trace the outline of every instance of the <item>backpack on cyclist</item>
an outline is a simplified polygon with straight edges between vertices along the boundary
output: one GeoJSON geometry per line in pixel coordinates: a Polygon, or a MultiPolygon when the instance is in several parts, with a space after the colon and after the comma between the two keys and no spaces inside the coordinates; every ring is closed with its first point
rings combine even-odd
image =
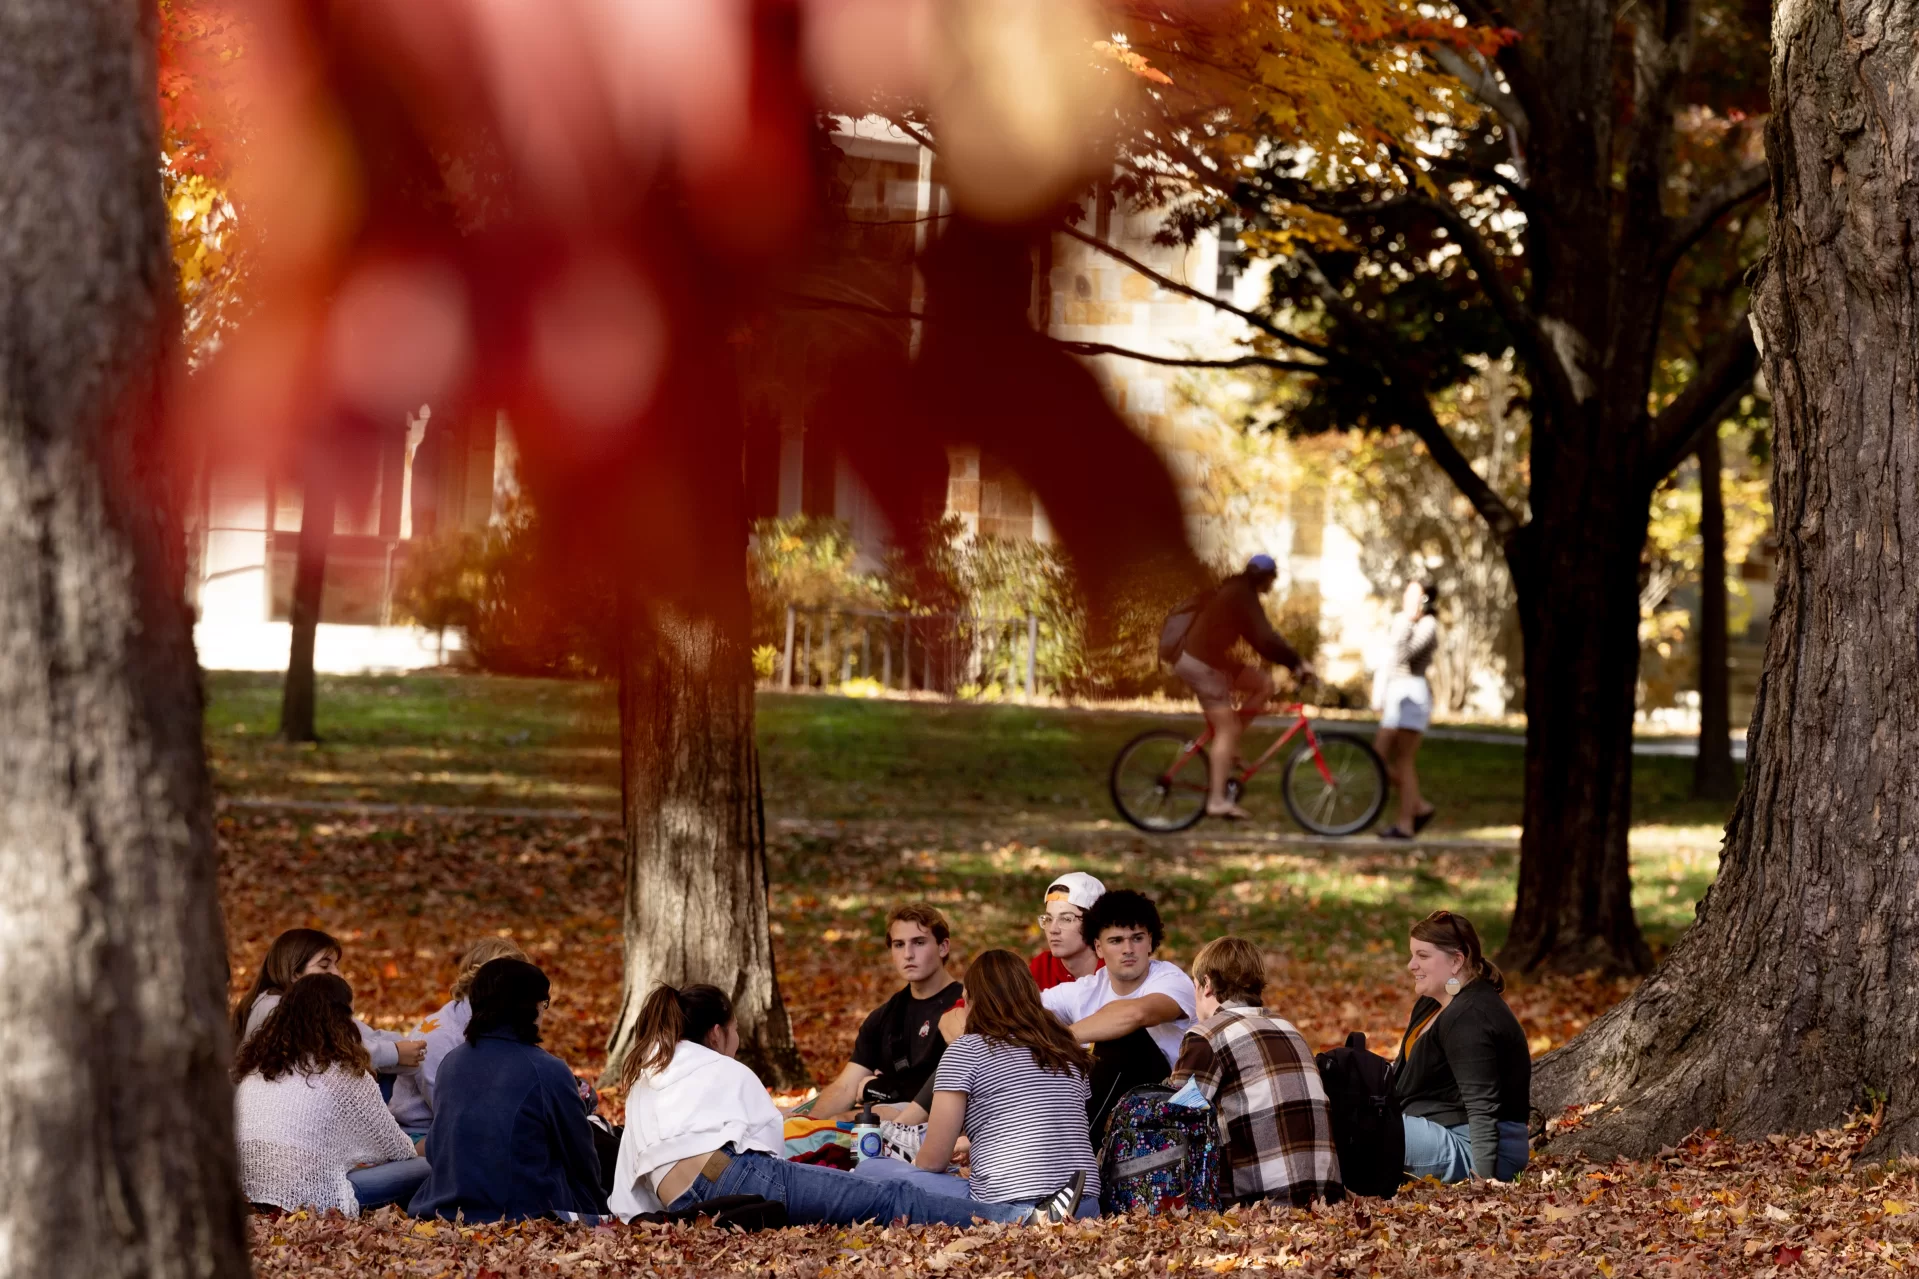
{"type": "Polygon", "coordinates": [[[1183,651],[1185,643],[1200,614],[1213,597],[1217,588],[1210,588],[1196,593],[1179,603],[1163,621],[1158,642],[1158,654],[1161,661],[1170,666],[1177,662],[1183,651]]]}
{"type": "Polygon", "coordinates": [[[1182,1207],[1210,1211],[1220,1209],[1223,1159],[1215,1112],[1211,1106],[1188,1107],[1169,1103],[1175,1090],[1162,1084],[1146,1084],[1130,1090],[1112,1110],[1100,1159],[1101,1203],[1105,1213],[1123,1213],[1142,1205],[1154,1216],[1182,1207]]]}
{"type": "Polygon", "coordinates": [[[1394,1093],[1394,1063],[1368,1050],[1364,1033],[1351,1032],[1343,1046],[1319,1054],[1314,1058],[1329,1100],[1334,1141],[1344,1186],[1349,1193],[1381,1198],[1393,1198],[1402,1179],[1404,1164],[1404,1136],[1400,1106],[1394,1093]]]}

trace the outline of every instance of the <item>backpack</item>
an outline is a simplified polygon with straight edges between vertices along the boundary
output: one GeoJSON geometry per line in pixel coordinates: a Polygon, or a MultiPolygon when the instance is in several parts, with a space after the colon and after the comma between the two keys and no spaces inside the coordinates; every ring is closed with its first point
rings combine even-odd
{"type": "Polygon", "coordinates": [[[1182,1207],[1208,1211],[1220,1210],[1223,1157],[1215,1112],[1211,1106],[1192,1107],[1169,1104],[1175,1090],[1162,1084],[1146,1084],[1130,1090],[1112,1111],[1100,1160],[1101,1202],[1104,1212],[1122,1214],[1141,1205],[1154,1216],[1182,1207]]]}
{"type": "Polygon", "coordinates": [[[1382,1198],[1393,1198],[1402,1179],[1404,1164],[1404,1136],[1400,1107],[1394,1091],[1394,1063],[1368,1050],[1364,1033],[1351,1032],[1343,1046],[1319,1054],[1314,1058],[1329,1100],[1334,1141],[1344,1186],[1349,1193],[1382,1198]]]}
{"type": "Polygon", "coordinates": [[[1199,616],[1218,589],[1210,588],[1195,594],[1180,602],[1163,621],[1158,642],[1158,653],[1160,661],[1170,666],[1177,662],[1183,651],[1184,645],[1199,616]]]}

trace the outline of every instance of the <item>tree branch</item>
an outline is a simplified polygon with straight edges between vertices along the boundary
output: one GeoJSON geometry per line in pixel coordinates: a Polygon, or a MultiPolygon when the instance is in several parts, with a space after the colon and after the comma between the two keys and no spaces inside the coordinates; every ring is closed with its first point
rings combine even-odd
{"type": "Polygon", "coordinates": [[[1669,274],[1683,256],[1723,218],[1741,204],[1769,190],[1770,174],[1768,165],[1763,161],[1739,171],[1698,196],[1685,216],[1671,223],[1656,259],[1661,277],[1669,274]]]}
{"type": "Polygon", "coordinates": [[[1159,355],[1100,343],[1050,339],[1069,353],[1081,355],[1110,355],[1162,366],[1209,369],[1232,369],[1258,367],[1301,373],[1325,373],[1329,366],[1321,363],[1311,363],[1255,354],[1226,358],[1209,358],[1159,355]]]}
{"type": "Polygon", "coordinates": [[[1497,83],[1490,69],[1481,59],[1468,57],[1458,49],[1444,44],[1433,44],[1427,50],[1442,68],[1457,79],[1484,105],[1499,115],[1513,130],[1522,146],[1530,131],[1530,121],[1522,104],[1509,92],[1497,83]]]}
{"type": "Polygon", "coordinates": [[[1473,467],[1431,411],[1430,401],[1423,392],[1393,387],[1390,401],[1398,406],[1401,424],[1421,440],[1433,460],[1484,520],[1510,561],[1514,553],[1514,544],[1525,526],[1518,515],[1473,467]]]}
{"type": "Polygon", "coordinates": [[[1641,472],[1642,486],[1649,491],[1696,449],[1700,434],[1724,419],[1730,403],[1747,390],[1757,369],[1757,351],[1747,312],[1742,310],[1734,327],[1679,395],[1650,422],[1645,464],[1641,472]]]}
{"type": "Polygon", "coordinates": [[[1235,316],[1254,328],[1301,352],[1322,358],[1329,354],[1323,347],[1300,337],[1255,312],[1238,307],[1204,291],[1160,273],[1133,256],[1096,236],[1067,225],[1059,225],[1057,231],[1127,266],[1165,290],[1203,302],[1222,312],[1235,316]]]}

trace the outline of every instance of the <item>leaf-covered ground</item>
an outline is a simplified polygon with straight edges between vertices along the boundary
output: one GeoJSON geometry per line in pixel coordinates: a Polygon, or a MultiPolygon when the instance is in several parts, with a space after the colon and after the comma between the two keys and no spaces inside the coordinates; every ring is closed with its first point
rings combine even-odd
{"type": "Polygon", "coordinates": [[[1862,1123],[1849,1130],[1735,1146],[1701,1138],[1654,1161],[1593,1166],[1543,1159],[1515,1187],[1494,1189],[1411,1187],[1393,1201],[1358,1201],[1309,1211],[1261,1207],[1216,1215],[1136,1216],[1051,1227],[803,1228],[747,1235],[700,1227],[519,1225],[468,1227],[412,1221],[387,1208],[355,1222],[303,1214],[253,1221],[255,1271],[265,1279],[302,1276],[462,1276],[471,1279],[679,1274],[941,1276],[945,1279],[1044,1279],[1257,1274],[1345,1277],[1449,1275],[1555,1279],[1701,1279],[1772,1275],[1888,1276],[1919,1268],[1919,1162],[1863,1166],[1853,1162],[1869,1131],[1862,1123]]]}
{"type": "MultiPolygon", "coordinates": [[[[1268,997],[1319,1047],[1363,1029],[1383,1051],[1396,1044],[1407,1010],[1402,943],[1411,921],[1441,905],[1473,914],[1496,946],[1511,899],[1519,753],[1510,747],[1431,742],[1428,779],[1446,809],[1437,838],[1408,849],[1367,839],[1310,844],[1277,822],[1151,840],[1111,820],[1103,769],[1116,745],[1151,719],[1000,707],[946,707],[789,696],[762,700],[778,974],[805,1060],[817,1078],[838,1070],[862,1016],[893,987],[878,938],[886,910],[899,899],[929,897],[954,919],[956,964],[986,946],[1037,949],[1037,896],[1059,871],[1077,867],[1155,895],[1168,919],[1167,957],[1184,961],[1207,939],[1231,930],[1261,942],[1275,978],[1268,997]]],[[[371,815],[250,805],[257,799],[601,809],[618,793],[608,717],[589,686],[472,679],[326,681],[320,749],[266,743],[268,685],[252,677],[215,676],[208,728],[221,792],[222,883],[237,996],[277,931],[312,924],[340,935],[362,1015],[397,1028],[443,1002],[457,953],[481,934],[508,932],[553,976],[556,1000],[547,1046],[593,1078],[620,992],[620,848],[617,827],[590,817],[445,812],[371,815]]],[[[262,1274],[638,1274],[666,1270],[1115,1276],[1286,1266],[1323,1274],[1582,1274],[1689,1274],[1762,1273],[1781,1259],[1873,1274],[1907,1258],[1912,1240],[1894,1206],[1919,1197],[1909,1180],[1870,1194],[1846,1169],[1856,1133],[1809,1145],[1687,1149],[1672,1164],[1605,1173],[1545,1166],[1514,1192],[1419,1191],[1388,1206],[1027,1231],[810,1230],[747,1238],[704,1231],[420,1228],[389,1213],[361,1222],[285,1218],[254,1222],[262,1274]]],[[[1717,816],[1683,800],[1685,761],[1640,760],[1635,793],[1650,822],[1634,830],[1636,905],[1656,946],[1678,935],[1716,868],[1717,816]]],[[[1627,983],[1556,977],[1513,983],[1508,994],[1537,1053],[1566,1040],[1630,989],[1627,983]]]]}

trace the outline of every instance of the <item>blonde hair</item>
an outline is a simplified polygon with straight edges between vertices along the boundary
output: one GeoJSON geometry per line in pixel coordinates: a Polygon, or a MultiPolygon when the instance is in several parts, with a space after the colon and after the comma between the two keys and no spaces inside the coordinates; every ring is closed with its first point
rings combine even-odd
{"type": "Polygon", "coordinates": [[[1262,954],[1252,942],[1239,937],[1223,936],[1204,945],[1192,961],[1191,976],[1195,984],[1207,982],[1215,999],[1221,1002],[1239,1002],[1261,1005],[1266,977],[1262,954]]]}
{"type": "Polygon", "coordinates": [[[485,964],[495,959],[506,958],[524,960],[528,958],[520,947],[507,937],[488,936],[475,943],[460,957],[458,971],[450,993],[455,1001],[467,999],[479,970],[485,964]]]}

